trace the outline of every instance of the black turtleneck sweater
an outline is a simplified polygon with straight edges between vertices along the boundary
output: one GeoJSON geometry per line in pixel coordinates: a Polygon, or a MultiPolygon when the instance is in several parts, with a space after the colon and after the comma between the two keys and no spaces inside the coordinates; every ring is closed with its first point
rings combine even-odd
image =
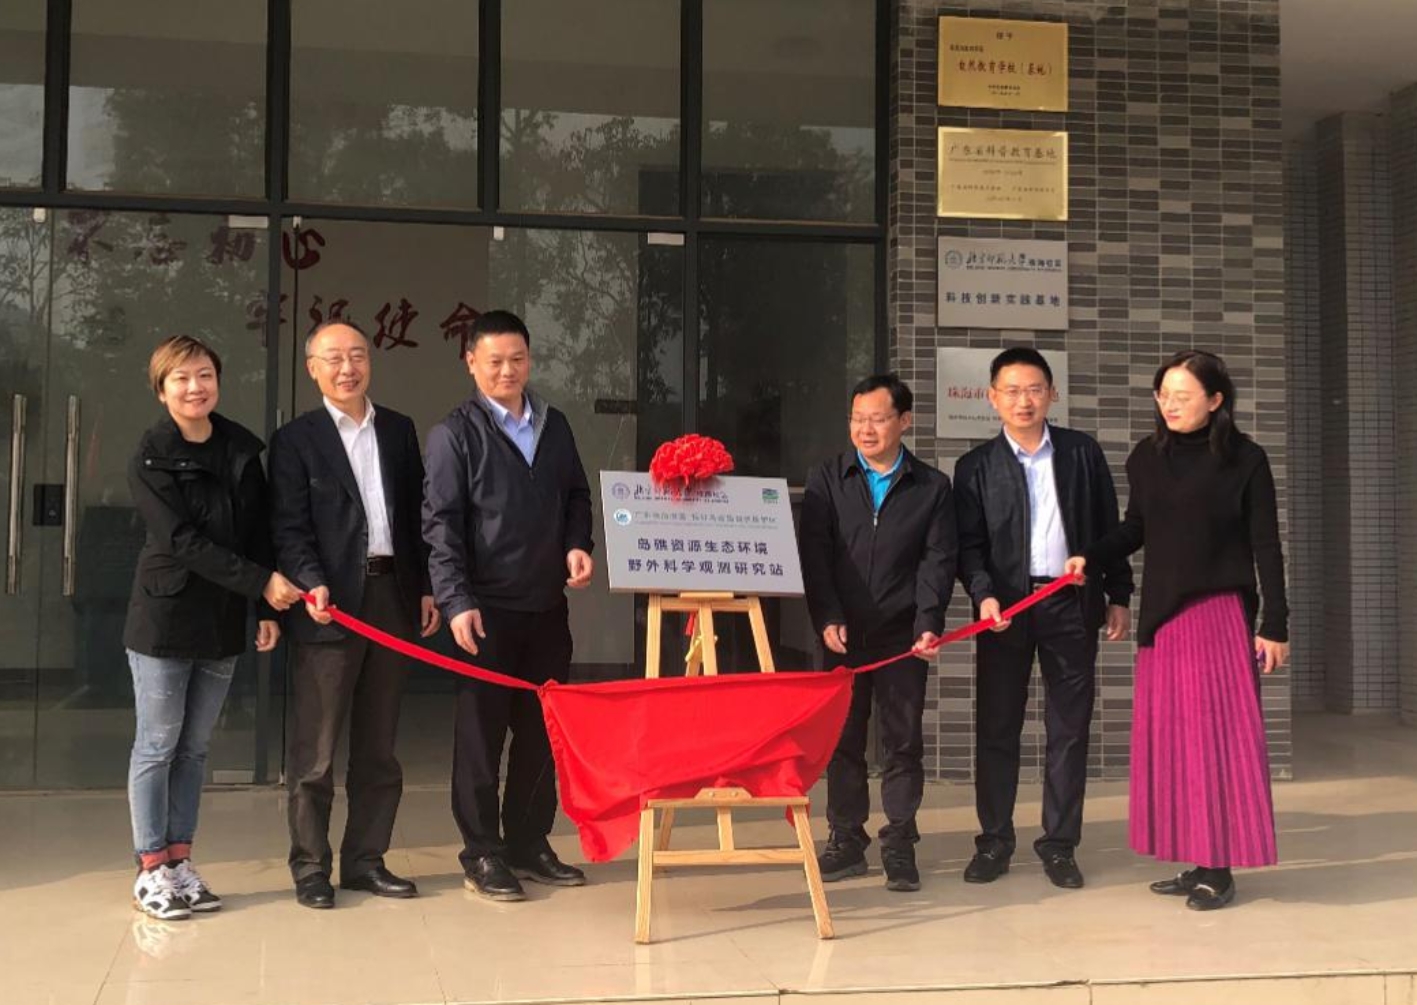
{"type": "Polygon", "coordinates": [[[1265,451],[1248,437],[1239,437],[1234,458],[1226,463],[1209,449],[1209,427],[1191,434],[1171,435],[1168,450],[1159,452],[1151,436],[1137,444],[1125,465],[1130,491],[1125,519],[1117,528],[1085,551],[1089,569],[1103,568],[1145,546],[1146,552],[1137,638],[1140,645],[1152,645],[1157,630],[1191,598],[1234,590],[1242,594],[1252,626],[1259,610],[1259,592],[1264,596],[1264,617],[1257,634],[1272,641],[1286,642],[1288,614],[1274,481],[1265,451]]]}

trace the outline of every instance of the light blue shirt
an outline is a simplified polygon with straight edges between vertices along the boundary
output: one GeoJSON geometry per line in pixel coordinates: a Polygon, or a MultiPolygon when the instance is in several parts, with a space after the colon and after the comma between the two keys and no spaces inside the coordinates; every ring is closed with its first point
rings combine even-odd
{"type": "Polygon", "coordinates": [[[876,471],[858,449],[858,461],[867,478],[874,512],[878,514],[895,476],[901,465],[904,454],[903,449],[898,452],[897,458],[890,469],[883,473],[876,471]]]}
{"type": "Polygon", "coordinates": [[[501,428],[513,441],[529,465],[533,464],[536,442],[536,431],[533,410],[530,397],[524,393],[523,398],[524,409],[520,417],[514,416],[510,410],[484,395],[484,399],[495,415],[501,428]]]}
{"type": "Polygon", "coordinates": [[[1031,456],[1005,431],[1005,437],[1023,469],[1027,486],[1030,514],[1030,546],[1029,573],[1031,577],[1055,578],[1063,574],[1069,551],[1059,506],[1053,462],[1055,453],[1048,427],[1045,423],[1042,442],[1031,456]]]}

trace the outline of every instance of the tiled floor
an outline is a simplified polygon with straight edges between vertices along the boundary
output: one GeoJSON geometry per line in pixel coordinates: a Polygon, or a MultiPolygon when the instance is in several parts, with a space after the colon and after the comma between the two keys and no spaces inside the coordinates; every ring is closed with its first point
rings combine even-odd
{"type": "MultiPolygon", "coordinates": [[[[1239,877],[1240,899],[1233,909],[1202,916],[1146,892],[1143,884],[1169,871],[1125,850],[1125,786],[1094,785],[1082,862],[1089,885],[1078,893],[1055,890],[1025,856],[1001,882],[985,888],[959,882],[973,830],[972,795],[965,786],[928,786],[919,853],[926,886],[915,896],[886,893],[879,872],[827,888],[839,938],[816,941],[800,873],[790,869],[722,870],[673,874],[655,886],[655,945],[633,944],[634,866],[629,858],[590,869],[591,886],[568,891],[533,887],[528,903],[497,906],[462,891],[445,788],[421,785],[407,792],[390,866],[418,879],[424,896],[402,903],[345,893],[334,912],[311,912],[294,904],[284,866],[284,806],[278,791],[216,791],[205,799],[199,863],[229,904],[221,914],[171,925],[145,920],[129,908],[126,805],[121,794],[0,796],[0,1005],[201,1005],[423,1003],[610,998],[784,1000],[831,990],[830,1005],[859,1005],[867,1001],[983,1003],[1360,1002],[1417,1005],[1417,732],[1383,721],[1316,717],[1299,722],[1300,781],[1278,785],[1282,865],[1239,877]],[[1284,975],[1306,979],[1179,983],[1184,980],[1284,975]]],[[[780,820],[764,816],[744,836],[780,840],[780,820]]],[[[566,858],[579,858],[574,835],[564,830],[555,840],[566,858]]],[[[686,841],[709,841],[710,827],[682,828],[686,841]]],[[[1037,799],[1020,807],[1020,822],[1037,819],[1037,799]]]]}

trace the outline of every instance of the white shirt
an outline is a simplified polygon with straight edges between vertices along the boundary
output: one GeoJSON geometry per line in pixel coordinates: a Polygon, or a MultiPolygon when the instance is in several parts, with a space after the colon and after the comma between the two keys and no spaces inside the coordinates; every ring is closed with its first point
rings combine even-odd
{"type": "Polygon", "coordinates": [[[325,407],[334,420],[356,480],[365,512],[368,535],[368,556],[393,556],[392,538],[384,494],[381,465],[374,423],[375,408],[367,398],[363,422],[357,422],[324,397],[325,407]]]}
{"type": "Polygon", "coordinates": [[[1028,494],[1030,515],[1030,540],[1029,573],[1031,577],[1055,578],[1063,574],[1069,551],[1058,502],[1053,465],[1054,450],[1049,429],[1045,423],[1042,442],[1031,456],[1005,430],[1004,435],[1024,471],[1028,494]]]}

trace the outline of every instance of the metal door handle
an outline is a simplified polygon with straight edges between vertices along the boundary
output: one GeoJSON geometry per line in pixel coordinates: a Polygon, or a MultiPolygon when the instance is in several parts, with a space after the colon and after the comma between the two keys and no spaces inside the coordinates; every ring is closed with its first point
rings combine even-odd
{"type": "Polygon", "coordinates": [[[6,593],[11,595],[19,593],[22,550],[22,483],[25,461],[27,399],[24,395],[16,393],[12,399],[12,431],[10,461],[10,475],[8,509],[8,535],[6,569],[6,593]]]}
{"type": "Polygon", "coordinates": [[[76,548],[78,499],[80,403],[78,397],[72,395],[68,397],[65,445],[65,477],[62,593],[64,597],[73,597],[75,590],[76,548]]]}

